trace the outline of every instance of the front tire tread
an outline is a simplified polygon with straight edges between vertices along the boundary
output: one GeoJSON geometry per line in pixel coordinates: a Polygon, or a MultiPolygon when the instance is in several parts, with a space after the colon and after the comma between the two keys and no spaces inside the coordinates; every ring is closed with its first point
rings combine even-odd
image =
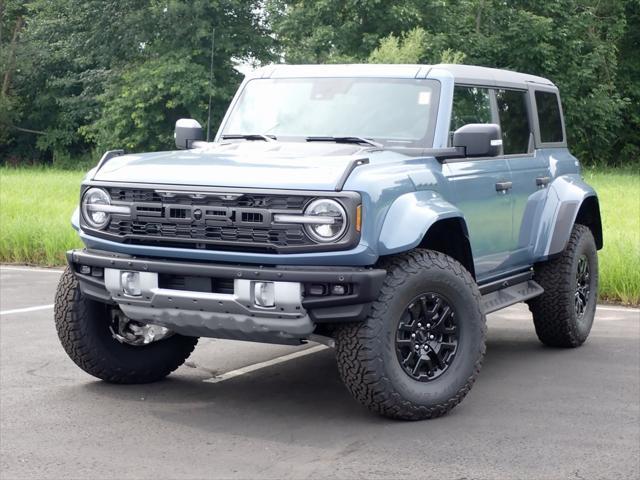
{"type": "MultiPolygon", "coordinates": [[[[427,407],[402,398],[393,388],[386,375],[379,378],[372,365],[377,362],[382,362],[383,336],[386,320],[387,303],[392,299],[395,291],[403,286],[408,276],[422,269],[439,269],[452,272],[463,280],[466,285],[473,293],[478,314],[483,317],[481,309],[481,297],[474,280],[467,270],[458,262],[444,254],[429,250],[417,249],[402,255],[391,257],[382,266],[392,273],[386,277],[379,298],[373,303],[370,317],[366,322],[351,324],[340,329],[340,341],[336,343],[336,352],[340,374],[346,386],[355,398],[374,412],[393,418],[407,420],[418,420],[435,418],[446,414],[462,401],[473,385],[481,369],[486,349],[483,342],[481,354],[476,361],[472,373],[457,393],[444,402],[427,407]],[[369,348],[363,345],[364,341],[377,343],[376,348],[369,348]]],[[[486,334],[486,324],[483,324],[483,334],[486,334]]]]}

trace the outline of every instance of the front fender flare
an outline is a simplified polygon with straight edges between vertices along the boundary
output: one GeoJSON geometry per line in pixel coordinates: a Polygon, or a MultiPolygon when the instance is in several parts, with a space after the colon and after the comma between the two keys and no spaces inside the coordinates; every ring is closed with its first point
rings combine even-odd
{"type": "Polygon", "coordinates": [[[462,212],[456,207],[442,198],[438,193],[431,191],[419,191],[404,194],[398,197],[388,210],[378,238],[378,255],[387,255],[410,250],[418,246],[431,226],[439,220],[458,217],[464,220],[462,212]]]}

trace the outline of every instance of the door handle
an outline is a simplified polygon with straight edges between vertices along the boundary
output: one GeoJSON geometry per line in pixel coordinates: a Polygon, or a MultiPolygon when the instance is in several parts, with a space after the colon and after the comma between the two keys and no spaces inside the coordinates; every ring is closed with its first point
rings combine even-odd
{"type": "Polygon", "coordinates": [[[512,188],[512,182],[510,181],[506,181],[502,182],[497,182],[495,185],[496,191],[499,192],[505,193],[510,189],[512,188]]]}
{"type": "Polygon", "coordinates": [[[536,177],[536,185],[539,187],[546,187],[546,185],[548,185],[550,181],[550,177],[546,176],[536,177]]]}

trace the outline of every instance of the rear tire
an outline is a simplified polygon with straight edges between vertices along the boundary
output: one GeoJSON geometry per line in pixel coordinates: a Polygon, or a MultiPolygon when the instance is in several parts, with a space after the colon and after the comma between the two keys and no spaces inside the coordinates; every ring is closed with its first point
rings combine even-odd
{"type": "Polygon", "coordinates": [[[480,294],[472,276],[461,264],[444,254],[428,250],[415,250],[391,258],[382,265],[388,272],[378,299],[373,303],[370,315],[364,322],[342,326],[336,333],[336,355],[341,378],[354,398],[376,413],[393,418],[408,420],[418,420],[437,417],[445,414],[457,405],[469,391],[479,372],[485,351],[486,323],[480,304],[480,294]]]}
{"type": "Polygon", "coordinates": [[[543,344],[554,347],[572,348],[582,345],[586,340],[592,327],[596,309],[598,290],[598,262],[596,244],[590,229],[583,225],[575,224],[566,247],[559,257],[536,265],[534,278],[544,289],[544,293],[528,302],[532,314],[537,336],[543,344]]]}
{"type": "Polygon", "coordinates": [[[188,358],[199,338],[177,335],[142,346],[136,346],[120,343],[114,338],[110,328],[110,310],[112,306],[88,299],[81,293],[77,279],[68,267],[60,279],[55,300],[54,316],[58,336],[68,356],[82,369],[91,375],[111,383],[126,384],[138,384],[154,382],[163,378],[179,367],[188,358]]]}

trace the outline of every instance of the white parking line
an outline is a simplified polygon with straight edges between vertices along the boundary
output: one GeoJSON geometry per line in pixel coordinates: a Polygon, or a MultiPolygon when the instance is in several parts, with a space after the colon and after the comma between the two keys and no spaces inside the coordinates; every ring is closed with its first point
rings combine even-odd
{"type": "Polygon", "coordinates": [[[266,361],[254,364],[207,379],[203,380],[204,382],[211,383],[219,383],[234,378],[271,366],[309,355],[328,348],[330,348],[324,345],[318,345],[307,349],[282,356],[266,361]]]}
{"type": "Polygon", "coordinates": [[[630,313],[640,313],[640,308],[622,307],[613,307],[598,305],[598,308],[596,308],[596,319],[599,311],[603,313],[607,312],[630,313]]]}
{"type": "Polygon", "coordinates": [[[629,307],[619,307],[604,305],[598,305],[596,311],[600,310],[605,311],[627,312],[633,312],[640,313],[640,309],[629,307]]]}
{"type": "Polygon", "coordinates": [[[23,267],[16,267],[0,266],[0,271],[9,271],[28,272],[47,273],[51,273],[62,274],[64,270],[54,269],[35,268],[23,267]]]}
{"type": "Polygon", "coordinates": [[[9,310],[0,311],[0,316],[3,315],[16,314],[20,313],[24,313],[42,310],[51,309],[54,307],[54,304],[49,304],[51,305],[46,305],[29,307],[9,310]]]}

